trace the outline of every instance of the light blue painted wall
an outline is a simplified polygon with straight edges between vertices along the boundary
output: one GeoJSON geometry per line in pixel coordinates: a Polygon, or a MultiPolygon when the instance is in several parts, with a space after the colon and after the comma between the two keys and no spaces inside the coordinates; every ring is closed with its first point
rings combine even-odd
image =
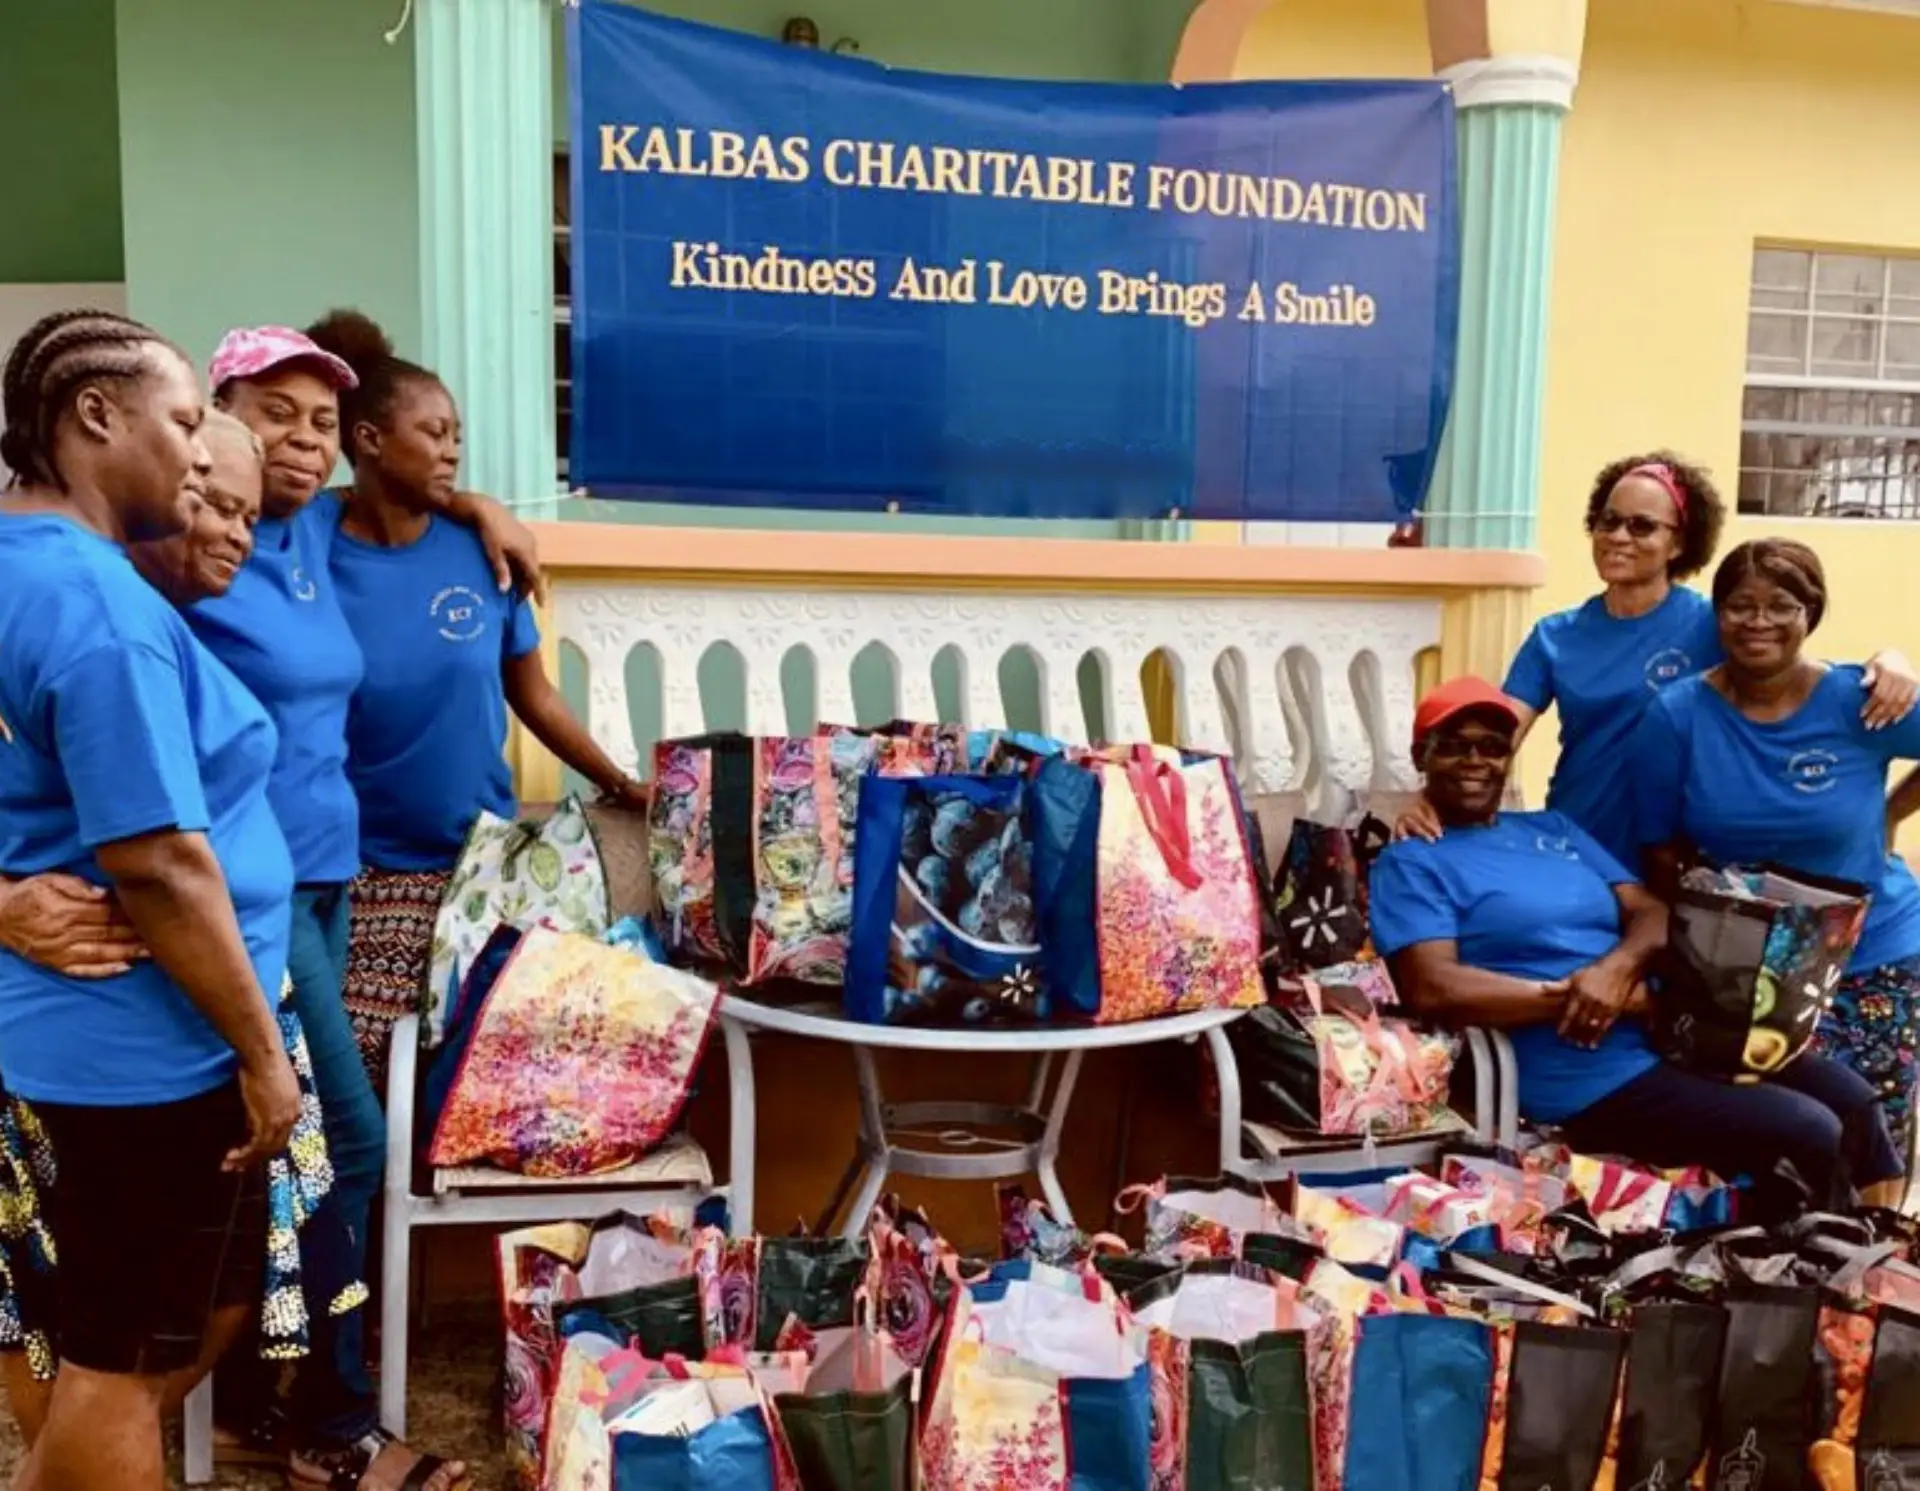
{"type": "Polygon", "coordinates": [[[383,322],[403,351],[418,350],[420,316],[412,50],[410,37],[390,46],[382,38],[399,14],[394,0],[119,0],[117,33],[123,214],[130,310],[176,337],[202,362],[229,325],[266,322],[302,324],[335,305],[356,305],[383,322]]]}

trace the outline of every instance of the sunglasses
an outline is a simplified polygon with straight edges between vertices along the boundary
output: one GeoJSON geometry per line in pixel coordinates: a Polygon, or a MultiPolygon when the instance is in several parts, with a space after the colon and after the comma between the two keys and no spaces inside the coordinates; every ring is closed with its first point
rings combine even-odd
{"type": "Polygon", "coordinates": [[[1509,760],[1514,752],[1511,741],[1497,738],[1436,736],[1432,741],[1427,752],[1429,760],[1458,761],[1476,759],[1497,763],[1509,760]]]}
{"type": "Polygon", "coordinates": [[[1664,530],[1673,530],[1678,525],[1643,515],[1625,515],[1609,509],[1590,519],[1588,523],[1589,532],[1611,535],[1623,530],[1634,539],[1645,540],[1664,530]]]}

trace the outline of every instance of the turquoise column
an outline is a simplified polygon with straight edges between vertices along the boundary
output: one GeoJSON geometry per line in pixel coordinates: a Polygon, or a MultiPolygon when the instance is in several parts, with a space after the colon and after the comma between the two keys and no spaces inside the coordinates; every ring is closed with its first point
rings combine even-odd
{"type": "Polygon", "coordinates": [[[1462,63],[1438,72],[1455,94],[1462,235],[1461,300],[1453,401],[1434,477],[1423,509],[1425,541],[1431,546],[1525,550],[1536,545],[1546,344],[1561,133],[1577,76],[1571,63],[1552,57],[1504,57],[1462,63]]]}
{"type": "Polygon", "coordinates": [[[552,210],[551,10],[547,0],[413,0],[424,360],[444,378],[462,406],[465,434],[464,484],[538,516],[547,516],[559,495],[555,418],[552,210]]]}

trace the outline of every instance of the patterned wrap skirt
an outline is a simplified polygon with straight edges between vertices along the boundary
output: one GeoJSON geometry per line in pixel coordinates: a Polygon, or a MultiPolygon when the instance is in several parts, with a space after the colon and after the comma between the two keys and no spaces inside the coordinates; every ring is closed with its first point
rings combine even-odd
{"type": "Polygon", "coordinates": [[[432,954],[434,928],[451,873],[387,871],[368,867],[350,885],[350,929],[343,997],[376,1097],[385,1105],[387,1068],[392,1030],[399,1020],[422,1009],[432,954]]]}
{"type": "MultiPolygon", "coordinates": [[[[45,1382],[55,1376],[58,1354],[57,1247],[44,1219],[44,1200],[57,1180],[56,1155],[27,1102],[0,1092],[0,1351],[25,1351],[32,1376],[45,1382]]],[[[302,1290],[298,1233],[334,1184],[305,1035],[291,1006],[291,982],[284,983],[277,1017],[300,1091],[301,1108],[288,1148],[268,1162],[268,1239],[260,1333],[261,1357],[276,1362],[297,1360],[307,1353],[310,1317],[302,1290]]]]}
{"type": "Polygon", "coordinates": [[[1823,1018],[1811,1048],[1850,1067],[1873,1087],[1885,1112],[1897,1152],[1905,1159],[1912,1157],[1915,1134],[1914,1097],[1920,1066],[1916,1066],[1916,1054],[1920,1047],[1920,957],[1848,975],[1837,986],[1832,1009],[1823,1018]]]}

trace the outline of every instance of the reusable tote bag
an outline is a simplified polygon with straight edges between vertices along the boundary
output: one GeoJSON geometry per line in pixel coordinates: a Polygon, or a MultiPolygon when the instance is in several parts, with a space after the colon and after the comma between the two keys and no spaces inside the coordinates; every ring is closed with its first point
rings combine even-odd
{"type": "Polygon", "coordinates": [[[1145,1491],[1149,1485],[1151,1430],[1150,1383],[1145,1334],[1130,1323],[1112,1289],[1095,1277],[1034,1264],[1008,1263],[959,1293],[949,1330],[930,1372],[923,1413],[921,1450],[925,1491],[1145,1491]]]}
{"type": "MultiPolygon", "coordinates": [[[[1266,1003],[1229,1027],[1227,1035],[1238,1059],[1247,1117],[1294,1132],[1319,1136],[1402,1136],[1458,1127],[1449,1104],[1451,1075],[1459,1047],[1455,1037],[1418,1030],[1408,1021],[1380,1015],[1370,1001],[1337,1002],[1330,999],[1301,1011],[1266,1003]]],[[[1379,964],[1353,964],[1350,969],[1381,969],[1379,964]]]]}
{"type": "Polygon", "coordinates": [[[1308,971],[1352,962],[1371,954],[1367,900],[1368,866],[1390,839],[1390,830],[1377,819],[1366,817],[1353,827],[1328,825],[1296,818],[1274,879],[1273,918],[1279,938],[1279,964],[1282,972],[1308,971]]]}
{"type": "Polygon", "coordinates": [[[1347,1491],[1472,1491],[1480,1474],[1493,1393],[1495,1357],[1492,1329],[1482,1321],[1408,1313],[1362,1318],[1353,1357],[1351,1403],[1344,1485],[1347,1491]]]}
{"type": "Polygon", "coordinates": [[[1032,891],[1032,847],[1024,819],[1025,783],[1015,776],[875,777],[861,783],[856,837],[854,905],[845,994],[847,1014],[868,1023],[972,1026],[1036,1021],[1047,1015],[1032,891]]]}
{"type": "Polygon", "coordinates": [[[1631,1307],[1613,1483],[1627,1489],[1645,1486],[1685,1487],[1705,1462],[1727,1327],[1726,1313],[1715,1305],[1690,1302],[1649,1301],[1631,1307]]]}
{"type": "Polygon", "coordinates": [[[653,887],[652,924],[670,958],[677,963],[721,967],[736,975],[745,972],[755,892],[753,854],[754,740],[738,733],[722,732],[657,743],[653,753],[653,792],[649,821],[648,854],[653,887]]]}
{"type": "Polygon", "coordinates": [[[1805,1050],[1859,940],[1867,912],[1868,892],[1864,886],[1771,867],[1712,870],[1697,868],[1683,876],[1672,910],[1668,945],[1660,962],[1654,1024],[1656,1042],[1669,1058],[1702,1074],[1752,1083],[1782,1068],[1805,1050]]]}
{"type": "Polygon", "coordinates": [[[529,1491],[538,1486],[542,1441],[563,1347],[555,1312],[590,1295],[604,1295],[682,1278],[691,1272],[693,1255],[688,1235],[678,1221],[665,1217],[636,1217],[619,1212],[590,1225],[571,1223],[549,1224],[505,1233],[496,1240],[496,1263],[505,1339],[503,1411],[506,1458],[515,1483],[529,1491]]]}
{"type": "Polygon", "coordinates": [[[1271,1488],[1275,1491],[1312,1491],[1315,1464],[1307,1332],[1320,1326],[1317,1313],[1299,1301],[1297,1284],[1246,1264],[1202,1263],[1142,1286],[1127,1298],[1138,1322],[1150,1331],[1148,1347],[1153,1387],[1152,1491],[1227,1491],[1231,1488],[1271,1488]]]}
{"type": "Polygon", "coordinates": [[[721,997],[713,983],[595,939],[540,929],[526,934],[476,1016],[475,1027],[434,1134],[430,1161],[440,1168],[482,1162],[534,1176],[558,1178],[592,1175],[633,1163],[660,1143],[680,1118],[721,997]]]}
{"type": "Polygon", "coordinates": [[[1105,759],[1080,766],[1064,760],[1046,761],[1036,777],[1035,889],[1050,989],[1063,1011],[1111,1024],[1198,1010],[1249,1007],[1262,1002],[1257,891],[1237,799],[1224,760],[1212,757],[1182,767],[1138,748],[1124,764],[1105,759]]]}
{"type": "Polygon", "coordinates": [[[1808,1455],[1815,1438],[1813,1385],[1820,1296],[1814,1288],[1737,1285],[1728,1289],[1725,1299],[1728,1329],[1720,1379],[1709,1483],[1718,1491],[1802,1491],[1808,1484],[1808,1455]]]}
{"type": "Polygon", "coordinates": [[[843,732],[812,737],[761,739],[755,743],[754,849],[757,892],[750,930],[746,983],[758,984],[785,980],[839,986],[844,981],[853,903],[854,849],[860,782],[877,759],[877,739],[843,732]]]}
{"type": "Polygon", "coordinates": [[[597,938],[605,933],[612,921],[607,878],[585,808],[577,797],[569,797],[543,820],[530,818],[514,823],[483,811],[471,830],[446,890],[434,925],[432,953],[424,996],[423,1041],[432,1048],[443,1038],[448,1009],[468,968],[501,923],[527,930],[538,926],[597,938]]]}

